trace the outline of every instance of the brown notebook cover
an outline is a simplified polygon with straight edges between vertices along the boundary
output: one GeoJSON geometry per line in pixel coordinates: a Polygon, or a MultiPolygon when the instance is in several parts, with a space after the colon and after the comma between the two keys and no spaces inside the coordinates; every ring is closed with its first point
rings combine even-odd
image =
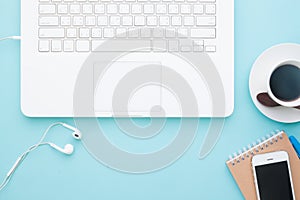
{"type": "Polygon", "coordinates": [[[265,140],[254,146],[249,146],[248,149],[245,148],[237,154],[234,155],[234,158],[230,158],[226,163],[231,173],[240,189],[246,200],[257,200],[256,194],[256,190],[254,182],[254,177],[252,167],[252,157],[257,154],[260,154],[277,151],[286,151],[289,155],[292,176],[295,195],[295,199],[300,199],[300,162],[298,157],[292,145],[289,140],[288,136],[282,131],[265,140]]]}

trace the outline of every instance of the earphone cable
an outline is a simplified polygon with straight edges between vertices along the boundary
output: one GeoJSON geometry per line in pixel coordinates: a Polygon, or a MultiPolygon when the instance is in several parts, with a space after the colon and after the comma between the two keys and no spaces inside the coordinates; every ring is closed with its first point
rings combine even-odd
{"type": "Polygon", "coordinates": [[[6,37],[0,38],[0,41],[9,40],[21,40],[21,36],[8,36],[10,37],[6,37]]]}
{"type": "Polygon", "coordinates": [[[8,184],[11,178],[14,174],[17,169],[20,165],[26,158],[29,154],[31,152],[38,148],[40,146],[46,145],[50,145],[49,142],[43,142],[47,135],[50,130],[54,127],[59,125],[63,125],[63,123],[62,122],[58,122],[50,125],[44,132],[39,142],[32,146],[27,149],[22,155],[18,157],[17,161],[15,162],[13,166],[9,171],[0,186],[0,191],[8,184]]]}
{"type": "Polygon", "coordinates": [[[1,183],[0,187],[0,191],[7,185],[10,179],[10,177],[5,177],[4,181],[1,183]]]}

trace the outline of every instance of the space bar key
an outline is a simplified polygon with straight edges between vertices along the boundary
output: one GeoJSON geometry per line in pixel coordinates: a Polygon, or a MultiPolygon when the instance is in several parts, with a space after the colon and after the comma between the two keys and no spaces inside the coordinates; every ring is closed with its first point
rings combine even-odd
{"type": "Polygon", "coordinates": [[[146,52],[144,51],[148,52],[151,51],[151,41],[149,40],[121,40],[115,39],[117,40],[98,40],[92,41],[92,51],[95,52],[146,52]]]}

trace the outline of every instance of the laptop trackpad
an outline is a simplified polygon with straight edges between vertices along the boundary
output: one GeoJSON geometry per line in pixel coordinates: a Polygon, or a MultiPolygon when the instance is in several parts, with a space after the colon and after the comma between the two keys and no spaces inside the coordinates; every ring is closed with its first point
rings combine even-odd
{"type": "Polygon", "coordinates": [[[161,107],[161,100],[162,88],[160,87],[162,82],[162,67],[160,62],[123,61],[107,62],[101,62],[94,63],[94,102],[95,112],[103,116],[107,115],[108,116],[123,117],[128,115],[132,117],[137,116],[150,116],[150,113],[161,111],[156,109],[161,107]]]}

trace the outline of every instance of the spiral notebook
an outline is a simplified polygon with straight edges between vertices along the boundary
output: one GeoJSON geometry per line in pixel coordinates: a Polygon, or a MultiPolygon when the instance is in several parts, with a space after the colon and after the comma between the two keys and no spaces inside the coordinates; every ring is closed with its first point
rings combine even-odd
{"type": "Polygon", "coordinates": [[[298,157],[292,145],[289,140],[288,136],[283,131],[279,131],[273,135],[269,135],[256,143],[249,145],[241,150],[237,153],[233,154],[226,163],[230,171],[241,191],[243,195],[246,200],[253,200],[257,199],[256,195],[256,191],[254,181],[254,177],[252,167],[252,157],[257,154],[261,154],[266,153],[277,151],[284,151],[288,152],[291,168],[292,177],[294,186],[295,194],[296,199],[300,199],[300,162],[298,157]]]}

